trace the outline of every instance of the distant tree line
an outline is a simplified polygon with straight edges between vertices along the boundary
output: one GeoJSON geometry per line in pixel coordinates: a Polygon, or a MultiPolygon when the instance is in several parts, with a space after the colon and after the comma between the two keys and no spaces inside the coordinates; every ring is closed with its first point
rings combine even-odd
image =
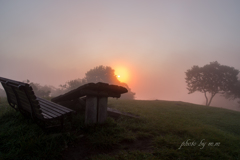
{"type": "Polygon", "coordinates": [[[122,94],[121,97],[123,99],[134,99],[136,94],[132,92],[129,86],[125,83],[120,82],[117,78],[115,74],[115,70],[108,66],[106,66],[100,65],[90,70],[86,73],[84,78],[80,79],[80,78],[72,80],[69,81],[64,84],[62,84],[57,88],[49,85],[45,85],[43,86],[37,83],[32,82],[31,83],[29,79],[23,82],[30,84],[32,87],[36,95],[40,97],[54,97],[60,95],[77,88],[85,84],[93,82],[93,83],[102,82],[122,86],[128,89],[128,93],[122,94]]]}
{"type": "Polygon", "coordinates": [[[121,97],[123,99],[134,99],[135,97],[135,93],[132,92],[129,86],[125,83],[120,82],[115,74],[115,70],[108,66],[106,66],[100,65],[88,71],[83,79],[77,79],[66,82],[64,85],[60,85],[61,90],[67,92],[71,90],[75,89],[80,86],[88,83],[92,83],[103,82],[107,83],[121,86],[125,87],[128,91],[128,93],[122,94],[121,97]]]}

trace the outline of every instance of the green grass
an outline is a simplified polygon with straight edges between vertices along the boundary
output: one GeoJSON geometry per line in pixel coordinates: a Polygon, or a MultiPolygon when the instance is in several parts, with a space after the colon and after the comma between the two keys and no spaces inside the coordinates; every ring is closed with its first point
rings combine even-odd
{"type": "Polygon", "coordinates": [[[124,117],[116,120],[108,118],[106,124],[88,126],[84,125],[84,115],[78,115],[74,117],[72,126],[67,126],[63,131],[44,131],[40,128],[31,120],[25,118],[19,113],[8,106],[6,99],[1,98],[0,107],[0,159],[61,159],[63,151],[75,145],[81,145],[81,142],[85,141],[84,145],[93,152],[85,157],[86,159],[101,160],[130,160],[135,159],[139,160],[152,159],[225,159],[240,159],[240,112],[223,109],[204,106],[181,102],[159,101],[121,100],[109,99],[109,105],[113,108],[140,116],[140,118],[136,119],[124,117]],[[180,147],[182,143],[187,141],[194,146],[184,146],[180,147]],[[202,140],[205,146],[198,146],[202,140]]]}
{"type": "Polygon", "coordinates": [[[0,105],[0,159],[22,159],[26,160],[31,159],[54,159],[58,157],[60,152],[63,150],[66,143],[71,141],[72,137],[66,132],[62,133],[54,132],[49,133],[45,132],[31,120],[24,117],[18,112],[8,106],[6,100],[2,98],[2,101],[0,105]]]}

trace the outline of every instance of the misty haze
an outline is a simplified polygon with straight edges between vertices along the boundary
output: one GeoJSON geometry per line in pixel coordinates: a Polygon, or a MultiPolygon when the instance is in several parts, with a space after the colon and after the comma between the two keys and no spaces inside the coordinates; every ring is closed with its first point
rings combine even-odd
{"type": "Polygon", "coordinates": [[[193,1],[184,0],[162,1],[129,0],[115,1],[106,0],[74,1],[34,1],[26,0],[20,1],[0,1],[0,83],[0,137],[0,159],[81,159],[223,159],[236,159],[240,157],[240,130],[240,73],[240,28],[240,1],[231,0],[193,1]]]}

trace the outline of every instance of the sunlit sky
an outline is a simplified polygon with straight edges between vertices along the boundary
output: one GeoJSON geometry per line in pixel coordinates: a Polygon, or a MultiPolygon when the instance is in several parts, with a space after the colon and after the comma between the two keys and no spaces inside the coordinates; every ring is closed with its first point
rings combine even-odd
{"type": "Polygon", "coordinates": [[[185,71],[195,65],[203,66],[213,61],[240,69],[240,0],[234,0],[112,0],[81,0],[77,1],[49,0],[0,0],[0,76],[21,81],[26,79],[44,85],[51,85],[58,86],[66,81],[84,77],[86,72],[100,65],[109,66],[123,73],[118,73],[122,78],[136,94],[136,99],[151,99],[185,101],[199,103],[204,103],[204,95],[195,93],[188,96],[185,81],[185,71]]]}

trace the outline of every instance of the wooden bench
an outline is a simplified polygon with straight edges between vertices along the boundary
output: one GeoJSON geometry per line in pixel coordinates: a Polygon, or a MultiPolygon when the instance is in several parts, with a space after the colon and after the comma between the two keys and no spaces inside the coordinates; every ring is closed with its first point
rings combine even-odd
{"type": "MultiPolygon", "coordinates": [[[[79,98],[84,97],[86,97],[85,108],[85,124],[87,124],[104,123],[107,117],[108,108],[107,105],[108,101],[108,97],[120,98],[121,94],[129,92],[128,91],[125,87],[114,85],[110,85],[106,83],[100,82],[96,83],[88,83],[68,92],[55,98],[51,99],[52,102],[63,104],[63,103],[77,101],[81,102],[79,98]]],[[[80,104],[79,102],[79,106],[80,108],[80,104]]]]}
{"type": "Polygon", "coordinates": [[[76,112],[75,111],[55,103],[35,96],[35,95],[32,88],[29,84],[1,77],[0,76],[0,81],[6,93],[8,102],[10,106],[14,108],[16,110],[21,112],[24,116],[29,117],[30,117],[35,121],[42,127],[46,128],[58,126],[63,126],[64,122],[68,119],[71,121],[72,114],[76,112]]]}

